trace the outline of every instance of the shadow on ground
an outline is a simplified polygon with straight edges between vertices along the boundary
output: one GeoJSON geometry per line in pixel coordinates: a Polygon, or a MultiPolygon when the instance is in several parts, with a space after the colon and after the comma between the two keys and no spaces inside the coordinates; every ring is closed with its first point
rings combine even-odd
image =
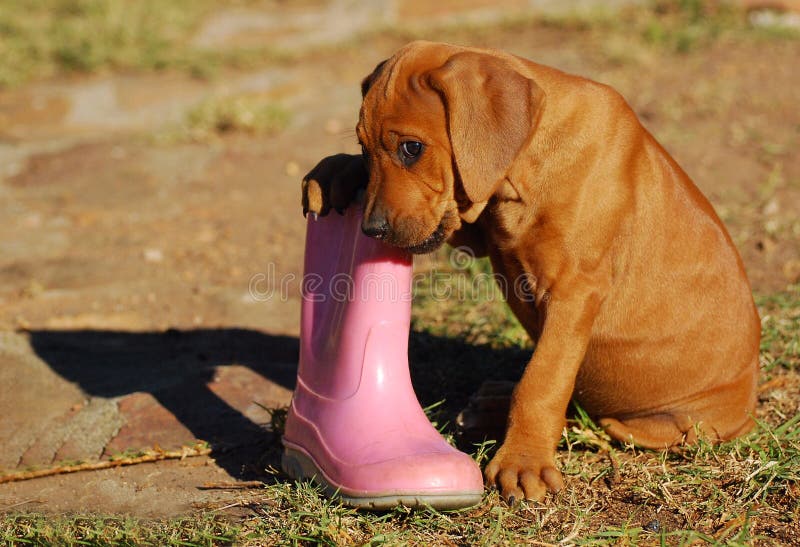
{"type": "Polygon", "coordinates": [[[505,430],[508,408],[508,393],[479,410],[473,409],[465,431],[456,425],[458,414],[470,406],[470,399],[485,382],[495,381],[517,383],[532,354],[532,350],[516,347],[494,348],[488,345],[475,345],[462,339],[443,337],[416,331],[411,334],[409,346],[409,356],[412,379],[419,400],[424,408],[439,403],[430,416],[440,430],[455,435],[458,447],[465,452],[471,453],[475,451],[475,444],[485,439],[502,440],[505,430]]]}
{"type": "MultiPolygon", "coordinates": [[[[208,388],[219,366],[233,364],[245,366],[269,381],[289,389],[294,389],[299,347],[298,338],[242,329],[201,329],[143,333],[94,330],[58,331],[37,330],[29,333],[32,346],[39,357],[64,379],[74,383],[89,396],[111,398],[139,392],[149,393],[197,438],[209,442],[216,463],[234,478],[245,480],[264,477],[263,469],[267,466],[279,467],[279,440],[260,424],[256,424],[208,388]]],[[[470,395],[487,379],[516,380],[529,356],[529,351],[515,348],[498,350],[483,346],[474,346],[462,340],[415,332],[411,334],[409,352],[414,386],[423,407],[443,401],[433,418],[448,431],[455,431],[455,417],[468,401],[470,395]]]]}
{"type": "Polygon", "coordinates": [[[31,345],[40,358],[65,379],[75,383],[90,396],[113,398],[139,392],[149,393],[197,438],[209,442],[216,462],[232,476],[241,479],[255,478],[261,474],[257,464],[262,454],[274,441],[271,434],[231,406],[207,386],[213,380],[218,366],[233,364],[245,366],[272,382],[289,389],[294,387],[299,341],[294,337],[270,335],[246,329],[204,329],[198,330],[137,333],[93,330],[67,331],[30,331],[31,345]]]}

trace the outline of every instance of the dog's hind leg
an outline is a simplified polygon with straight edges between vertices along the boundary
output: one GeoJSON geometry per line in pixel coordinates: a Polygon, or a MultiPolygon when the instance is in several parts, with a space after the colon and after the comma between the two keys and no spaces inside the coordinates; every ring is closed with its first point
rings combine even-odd
{"type": "Polygon", "coordinates": [[[652,449],[665,449],[686,442],[692,442],[697,439],[694,429],[690,424],[679,424],[677,418],[669,414],[659,414],[647,416],[622,419],[612,418],[603,418],[599,420],[599,425],[614,439],[624,443],[632,443],[637,446],[652,449]]]}
{"type": "Polygon", "coordinates": [[[754,426],[753,414],[757,395],[756,386],[758,370],[756,356],[751,364],[745,367],[730,381],[672,403],[671,408],[613,417],[604,417],[597,421],[613,439],[623,442],[630,442],[643,448],[662,449],[681,444],[690,444],[698,441],[698,435],[713,442],[728,440],[743,434],[754,426]]]}

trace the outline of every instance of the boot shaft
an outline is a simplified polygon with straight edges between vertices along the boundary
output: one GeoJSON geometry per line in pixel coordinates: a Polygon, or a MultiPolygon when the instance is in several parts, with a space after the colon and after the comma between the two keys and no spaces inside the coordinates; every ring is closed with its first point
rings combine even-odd
{"type": "Polygon", "coordinates": [[[301,344],[298,376],[311,390],[324,397],[343,399],[355,393],[360,382],[366,341],[371,328],[380,324],[381,332],[394,331],[398,334],[386,350],[387,354],[398,356],[398,366],[407,367],[407,348],[410,323],[412,288],[412,257],[409,253],[364,235],[361,231],[362,209],[354,203],[341,216],[333,212],[317,220],[308,219],[301,314],[301,344]]]}

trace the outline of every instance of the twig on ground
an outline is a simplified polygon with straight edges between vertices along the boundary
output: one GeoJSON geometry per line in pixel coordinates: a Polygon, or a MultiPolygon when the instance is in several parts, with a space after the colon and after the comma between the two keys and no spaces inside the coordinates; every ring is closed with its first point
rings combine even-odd
{"type": "Polygon", "coordinates": [[[776,388],[783,387],[787,382],[787,376],[783,375],[774,378],[758,386],[758,393],[764,393],[771,390],[776,388]]]}
{"type": "Polygon", "coordinates": [[[233,503],[225,505],[221,507],[211,510],[212,513],[221,511],[235,507],[237,507],[243,505],[243,501],[238,501],[233,503]]]}
{"type": "Polygon", "coordinates": [[[196,488],[202,490],[225,489],[242,489],[261,488],[265,486],[263,482],[256,480],[251,481],[231,482],[208,482],[196,488]]]}
{"type": "Polygon", "coordinates": [[[620,483],[621,479],[619,462],[613,449],[609,445],[607,453],[612,469],[611,473],[607,477],[607,485],[611,488],[616,485],[620,483]]]}
{"type": "Polygon", "coordinates": [[[91,471],[153,462],[171,459],[182,459],[192,457],[208,455],[211,451],[203,442],[191,447],[184,447],[178,450],[167,451],[159,450],[148,451],[139,456],[104,461],[62,466],[39,470],[13,473],[0,476],[0,484],[11,482],[27,480],[49,476],[72,473],[82,471],[91,471]]]}
{"type": "Polygon", "coordinates": [[[4,507],[0,508],[1,511],[7,511],[13,508],[17,507],[31,503],[45,503],[45,501],[38,499],[30,499],[22,501],[4,507]]]}

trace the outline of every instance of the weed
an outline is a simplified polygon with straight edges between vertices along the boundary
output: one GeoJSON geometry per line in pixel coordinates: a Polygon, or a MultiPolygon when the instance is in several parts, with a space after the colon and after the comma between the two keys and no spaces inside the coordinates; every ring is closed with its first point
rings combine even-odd
{"type": "Polygon", "coordinates": [[[287,126],[291,118],[290,112],[264,95],[256,94],[237,95],[210,97],[188,111],[182,122],[165,128],[154,134],[153,139],[158,144],[172,144],[178,142],[209,142],[222,136],[239,133],[260,136],[267,136],[277,134],[287,126]]]}
{"type": "Polygon", "coordinates": [[[762,320],[762,335],[761,344],[762,366],[764,372],[770,373],[777,367],[795,371],[800,370],[800,285],[794,285],[786,292],[756,298],[762,320]]]}
{"type": "Polygon", "coordinates": [[[238,96],[208,99],[189,112],[187,119],[189,130],[193,136],[203,138],[209,135],[237,131],[241,131],[255,134],[270,134],[282,129],[288,123],[289,113],[282,107],[256,96],[241,95],[238,96]]]}
{"type": "Polygon", "coordinates": [[[222,66],[245,67],[280,57],[267,46],[253,50],[241,49],[209,50],[192,47],[190,36],[206,15],[230,2],[226,0],[176,0],[168,2],[157,0],[39,0],[32,2],[21,0],[5,0],[0,11],[0,51],[4,60],[0,65],[0,88],[22,84],[27,81],[67,73],[90,73],[106,70],[159,70],[174,68],[199,77],[212,77],[222,66]]]}
{"type": "Polygon", "coordinates": [[[132,546],[144,545],[175,546],[206,546],[228,544],[240,535],[241,527],[218,515],[208,514],[191,517],[159,521],[147,521],[128,517],[106,516],[66,516],[55,518],[39,515],[19,515],[0,519],[0,543],[7,545],[75,545],[132,546]]]}

